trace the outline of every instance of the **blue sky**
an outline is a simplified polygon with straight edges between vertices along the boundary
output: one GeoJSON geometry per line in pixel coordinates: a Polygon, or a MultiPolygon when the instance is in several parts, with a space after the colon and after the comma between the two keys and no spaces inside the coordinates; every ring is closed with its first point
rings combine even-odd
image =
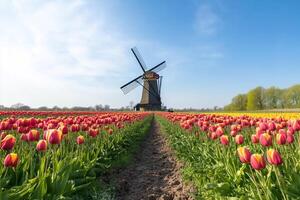
{"type": "Polygon", "coordinates": [[[131,100],[137,103],[141,95],[141,87],[124,96],[119,87],[142,73],[129,49],[134,46],[138,47],[146,63],[150,68],[163,60],[167,60],[167,68],[160,74],[164,76],[162,96],[165,105],[176,108],[189,107],[200,108],[204,107],[223,106],[228,103],[234,95],[245,92],[259,85],[266,87],[272,86],[285,87],[299,83],[300,61],[300,22],[300,1],[289,1],[253,0],[249,1],[217,0],[204,1],[200,0],[182,1],[165,0],[161,1],[118,0],[104,1],[90,0],[58,1],[18,0],[1,0],[0,5],[0,104],[8,106],[15,103],[20,102],[36,107],[44,105],[49,106],[85,106],[99,104],[109,104],[113,107],[127,106],[131,100]]]}

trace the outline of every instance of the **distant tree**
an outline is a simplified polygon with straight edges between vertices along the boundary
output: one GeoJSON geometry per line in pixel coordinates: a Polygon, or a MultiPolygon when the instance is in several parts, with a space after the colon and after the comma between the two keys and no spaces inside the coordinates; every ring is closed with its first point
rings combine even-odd
{"type": "Polygon", "coordinates": [[[129,102],[130,108],[132,111],[134,106],[134,101],[131,101],[129,102]]]}
{"type": "Polygon", "coordinates": [[[21,110],[30,110],[31,108],[29,106],[25,105],[18,108],[21,110]]]}
{"type": "Polygon", "coordinates": [[[15,109],[19,109],[24,106],[27,106],[22,103],[17,103],[10,106],[12,107],[10,108],[15,109]]]}
{"type": "Polygon", "coordinates": [[[108,111],[109,109],[110,111],[110,105],[104,105],[104,110],[108,111]]]}
{"type": "Polygon", "coordinates": [[[260,87],[256,87],[255,89],[250,90],[247,94],[247,110],[260,110],[264,109],[265,105],[265,99],[264,88],[260,87]]]}
{"type": "Polygon", "coordinates": [[[232,99],[232,109],[235,110],[242,111],[247,109],[247,95],[245,94],[240,94],[236,96],[232,99]]]}
{"type": "Polygon", "coordinates": [[[43,107],[39,107],[38,110],[49,110],[49,108],[45,106],[41,106],[43,107]]]}
{"type": "Polygon", "coordinates": [[[267,109],[272,109],[279,108],[281,107],[282,97],[282,90],[278,88],[274,87],[271,87],[265,90],[265,104],[267,109]]]}
{"type": "Polygon", "coordinates": [[[291,108],[299,108],[300,106],[300,85],[298,84],[299,85],[295,85],[287,89],[285,95],[285,101],[287,105],[286,106],[286,107],[291,108]]]}
{"type": "Polygon", "coordinates": [[[57,111],[61,110],[61,108],[57,106],[54,106],[52,109],[52,110],[57,111]]]}
{"type": "Polygon", "coordinates": [[[97,105],[95,107],[96,111],[100,111],[104,109],[103,108],[102,104],[97,105]]]}

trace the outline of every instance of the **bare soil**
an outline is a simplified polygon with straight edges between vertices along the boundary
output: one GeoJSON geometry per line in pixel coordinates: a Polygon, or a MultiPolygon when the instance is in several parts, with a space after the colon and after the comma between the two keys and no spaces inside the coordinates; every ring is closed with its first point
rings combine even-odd
{"type": "Polygon", "coordinates": [[[159,124],[154,120],[150,132],[141,146],[141,148],[134,158],[134,162],[126,168],[120,171],[117,175],[117,199],[122,200],[143,200],[150,199],[170,200],[174,199],[187,200],[194,199],[189,195],[192,190],[192,188],[183,183],[180,173],[181,164],[175,160],[171,150],[168,146],[165,138],[161,134],[159,124]]]}

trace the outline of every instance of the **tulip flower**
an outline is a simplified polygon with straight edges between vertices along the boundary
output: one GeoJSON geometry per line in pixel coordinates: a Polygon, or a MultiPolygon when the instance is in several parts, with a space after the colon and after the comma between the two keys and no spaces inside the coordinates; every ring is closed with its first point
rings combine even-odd
{"type": "Polygon", "coordinates": [[[21,133],[20,139],[23,141],[28,142],[28,135],[23,133],[22,135],[21,133]]]}
{"type": "Polygon", "coordinates": [[[224,132],[223,128],[219,126],[216,130],[216,133],[219,137],[223,135],[224,133],[224,132]]]}
{"type": "Polygon", "coordinates": [[[210,136],[211,139],[214,140],[218,138],[218,134],[217,136],[216,132],[212,132],[210,136]]]}
{"type": "Polygon", "coordinates": [[[291,127],[289,127],[287,131],[287,134],[292,134],[292,136],[295,132],[295,130],[291,127]]]}
{"type": "Polygon", "coordinates": [[[108,132],[111,136],[113,132],[113,129],[110,128],[109,130],[108,128],[108,132]]]}
{"type": "Polygon", "coordinates": [[[251,140],[253,144],[255,144],[259,143],[259,139],[256,134],[252,134],[254,135],[251,135],[251,140]]]}
{"type": "Polygon", "coordinates": [[[275,140],[276,138],[276,143],[280,145],[284,145],[285,144],[287,139],[287,135],[284,133],[278,133],[277,135],[276,133],[275,140]]]}
{"type": "Polygon", "coordinates": [[[18,163],[18,161],[19,159],[17,154],[15,153],[11,153],[7,155],[4,160],[3,163],[5,167],[16,167],[18,163]]]}
{"type": "Polygon", "coordinates": [[[261,144],[261,145],[266,146],[271,146],[272,144],[272,136],[270,134],[266,133],[262,134],[259,139],[259,140],[261,144]]]}
{"type": "Polygon", "coordinates": [[[237,131],[234,130],[233,129],[230,133],[231,136],[235,137],[237,135],[237,131]]]}
{"type": "Polygon", "coordinates": [[[286,143],[290,144],[294,142],[294,135],[292,134],[287,134],[287,136],[286,143]]]}
{"type": "Polygon", "coordinates": [[[60,144],[62,140],[62,135],[63,135],[61,131],[60,130],[52,129],[51,130],[47,130],[46,133],[46,140],[51,144],[60,144]]]}
{"type": "Polygon", "coordinates": [[[241,162],[244,163],[250,163],[251,154],[250,150],[246,147],[238,147],[237,150],[238,155],[241,162]]]}
{"type": "Polygon", "coordinates": [[[239,134],[235,136],[235,140],[236,144],[240,144],[239,145],[244,143],[244,139],[243,135],[239,134]]]}
{"type": "Polygon", "coordinates": [[[36,148],[36,150],[40,152],[43,152],[47,150],[47,141],[45,140],[41,140],[37,143],[36,148]]]}
{"type": "Polygon", "coordinates": [[[254,168],[256,170],[261,170],[265,168],[266,167],[266,163],[264,159],[263,155],[259,154],[253,154],[252,156],[251,154],[250,163],[253,169],[254,168]]]}
{"type": "Polygon", "coordinates": [[[84,136],[80,135],[81,136],[78,136],[76,140],[77,144],[79,144],[79,145],[84,143],[84,136]]]}
{"type": "Polygon", "coordinates": [[[3,131],[4,132],[1,132],[0,136],[0,140],[4,139],[7,134],[3,131]]]}
{"type": "Polygon", "coordinates": [[[95,137],[99,134],[99,130],[97,129],[89,129],[89,132],[88,132],[91,137],[95,137]]]}
{"type": "Polygon", "coordinates": [[[261,137],[259,136],[263,134],[263,130],[258,127],[256,129],[256,135],[259,139],[261,137]]]}
{"type": "Polygon", "coordinates": [[[266,155],[267,153],[267,159],[270,164],[277,165],[281,165],[283,162],[281,156],[279,152],[273,149],[268,149],[266,155]]]}
{"type": "Polygon", "coordinates": [[[9,134],[10,135],[5,136],[5,138],[1,140],[1,149],[4,150],[11,150],[13,148],[16,141],[15,137],[9,134]]]}
{"type": "Polygon", "coordinates": [[[36,130],[30,130],[27,135],[28,139],[28,141],[38,141],[40,138],[40,133],[36,130]]]}
{"type": "Polygon", "coordinates": [[[226,135],[222,135],[220,138],[220,140],[221,144],[226,146],[227,145],[229,144],[229,137],[226,135]]]}
{"type": "Polygon", "coordinates": [[[68,132],[68,127],[64,125],[63,125],[59,127],[59,130],[61,130],[62,134],[67,134],[68,132]]]}

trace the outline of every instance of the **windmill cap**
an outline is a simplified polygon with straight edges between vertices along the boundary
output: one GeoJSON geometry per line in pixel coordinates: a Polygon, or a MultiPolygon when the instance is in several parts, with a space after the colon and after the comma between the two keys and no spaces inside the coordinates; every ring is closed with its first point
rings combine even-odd
{"type": "Polygon", "coordinates": [[[159,79],[159,75],[157,73],[150,71],[148,71],[144,73],[144,79],[159,79]]]}

